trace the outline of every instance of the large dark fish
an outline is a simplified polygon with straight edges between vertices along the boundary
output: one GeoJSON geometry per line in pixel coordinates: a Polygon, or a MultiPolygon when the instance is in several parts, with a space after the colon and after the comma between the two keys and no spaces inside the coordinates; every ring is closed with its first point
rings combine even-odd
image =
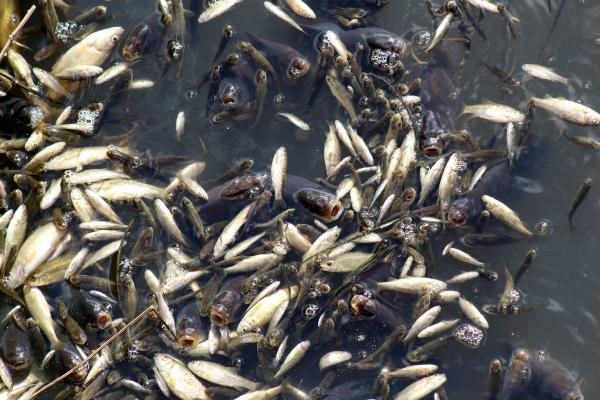
{"type": "Polygon", "coordinates": [[[447,217],[450,222],[456,226],[461,226],[474,221],[484,208],[480,198],[484,195],[488,195],[494,197],[503,192],[511,183],[514,177],[510,173],[510,166],[508,160],[504,160],[490,167],[479,180],[471,191],[459,197],[451,204],[447,217]]]}
{"type": "Polygon", "coordinates": [[[396,34],[380,28],[371,27],[359,28],[351,30],[342,30],[339,26],[327,23],[303,27],[314,34],[316,47],[320,52],[331,43],[325,32],[331,31],[338,35],[347,47],[350,52],[354,52],[357,44],[359,43],[364,46],[363,57],[360,61],[365,69],[369,69],[375,72],[383,73],[387,75],[391,75],[404,68],[401,61],[409,52],[409,46],[408,42],[396,34]]]}
{"type": "Polygon", "coordinates": [[[256,49],[264,53],[277,71],[280,76],[285,76],[288,81],[297,81],[301,79],[307,74],[310,69],[310,63],[305,57],[293,48],[284,44],[260,38],[248,33],[246,34],[256,49]]]}

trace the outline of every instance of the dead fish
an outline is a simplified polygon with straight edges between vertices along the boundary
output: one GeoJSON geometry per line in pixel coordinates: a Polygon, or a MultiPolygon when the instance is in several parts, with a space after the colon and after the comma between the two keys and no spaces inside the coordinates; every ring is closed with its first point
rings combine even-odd
{"type": "Polygon", "coordinates": [[[522,70],[532,76],[540,79],[552,81],[561,83],[566,84],[568,83],[568,79],[562,76],[557,73],[552,69],[541,65],[533,64],[525,64],[522,66],[522,70]]]}
{"type": "Polygon", "coordinates": [[[198,18],[198,23],[204,23],[219,16],[223,14],[229,10],[236,5],[242,2],[242,0],[224,0],[216,2],[211,6],[210,6],[203,11],[198,18]]]}
{"type": "Polygon", "coordinates": [[[40,226],[27,237],[17,254],[7,279],[7,285],[12,288],[20,286],[34,270],[51,256],[60,241],[66,233],[66,230],[62,230],[56,227],[54,221],[40,226]]]}
{"type": "Polygon", "coordinates": [[[124,33],[123,27],[112,27],[97,31],[92,33],[79,42],[74,45],[64,54],[63,54],[53,66],[51,72],[56,75],[69,68],[81,65],[90,65],[99,66],[105,62],[108,58],[124,33]]]}
{"type": "Polygon", "coordinates": [[[450,27],[452,20],[455,14],[449,11],[444,17],[436,29],[436,30],[429,46],[425,50],[426,53],[428,53],[435,48],[440,41],[444,38],[448,31],[450,27]]]}
{"type": "Polygon", "coordinates": [[[286,119],[295,126],[305,131],[309,131],[310,130],[310,126],[305,122],[298,117],[293,114],[289,113],[279,112],[276,115],[283,117],[286,119]]]}
{"type": "Polygon", "coordinates": [[[285,2],[290,9],[295,13],[300,16],[307,19],[312,19],[312,20],[316,19],[316,15],[314,11],[310,8],[311,7],[302,0],[285,0],[285,2]]]}
{"type": "Polygon", "coordinates": [[[282,9],[278,6],[266,0],[263,4],[266,9],[271,13],[282,20],[287,23],[291,26],[303,33],[306,33],[302,27],[296,22],[282,9]]]}
{"type": "Polygon", "coordinates": [[[600,125],[600,114],[594,110],[582,104],[563,98],[553,98],[549,97],[543,98],[532,97],[530,100],[535,107],[539,107],[568,122],[584,126],[596,126],[600,125]]]}
{"type": "Polygon", "coordinates": [[[348,91],[344,86],[337,78],[333,77],[328,74],[325,79],[330,90],[333,95],[348,113],[351,119],[352,125],[355,126],[358,122],[358,116],[356,112],[351,94],[348,91]]]}
{"type": "Polygon", "coordinates": [[[484,195],[481,200],[486,209],[496,218],[516,231],[528,237],[532,237],[532,232],[526,227],[515,212],[506,205],[490,196],[484,195]]]}
{"type": "Polygon", "coordinates": [[[287,178],[287,173],[288,155],[286,147],[280,147],[275,154],[271,166],[271,177],[274,194],[274,198],[273,207],[277,209],[285,209],[285,202],[283,198],[283,193],[287,178]]]}
{"type": "Polygon", "coordinates": [[[523,123],[525,119],[524,113],[509,106],[496,103],[484,103],[486,104],[470,105],[466,105],[463,110],[461,116],[471,116],[498,123],[507,123],[512,122],[519,125],[523,123]]]}

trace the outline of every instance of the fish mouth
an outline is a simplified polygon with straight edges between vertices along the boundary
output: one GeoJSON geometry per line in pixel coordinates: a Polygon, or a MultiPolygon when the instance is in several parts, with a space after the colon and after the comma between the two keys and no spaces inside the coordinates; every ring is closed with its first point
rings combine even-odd
{"type": "Polygon", "coordinates": [[[288,70],[288,74],[291,80],[299,80],[305,76],[308,72],[310,68],[310,64],[306,61],[302,59],[298,58],[294,58],[292,61],[288,70]]]}
{"type": "Polygon", "coordinates": [[[24,359],[19,359],[15,360],[11,360],[10,363],[10,367],[15,371],[19,371],[27,369],[30,367],[30,362],[24,359]]]}
{"type": "Polygon", "coordinates": [[[86,377],[88,373],[87,363],[86,365],[81,367],[76,370],[70,375],[69,379],[71,383],[78,384],[82,382],[86,377]]]}
{"type": "Polygon", "coordinates": [[[328,206],[326,218],[330,221],[334,221],[338,219],[341,215],[344,209],[340,201],[336,201],[328,206]]]}
{"type": "Polygon", "coordinates": [[[210,313],[210,317],[211,321],[220,326],[223,326],[228,324],[229,320],[228,314],[225,309],[225,308],[221,306],[217,306],[212,309],[210,313]]]}
{"type": "Polygon", "coordinates": [[[227,106],[234,105],[235,105],[236,101],[235,97],[231,95],[225,95],[222,100],[222,103],[227,106]]]}
{"type": "Polygon", "coordinates": [[[106,329],[111,322],[112,321],[112,317],[109,313],[105,312],[101,312],[96,319],[96,324],[99,329],[106,329]]]}
{"type": "Polygon", "coordinates": [[[198,345],[200,341],[200,337],[201,336],[196,333],[187,332],[180,334],[178,338],[177,339],[178,343],[183,347],[188,348],[194,348],[198,345]]]}
{"type": "Polygon", "coordinates": [[[443,151],[443,147],[441,141],[436,138],[428,138],[423,141],[422,147],[422,151],[425,156],[430,157],[439,157],[443,151]]]}
{"type": "Polygon", "coordinates": [[[351,300],[350,305],[351,311],[353,315],[367,319],[373,319],[376,315],[376,307],[373,300],[363,295],[355,295],[351,300]]]}
{"type": "Polygon", "coordinates": [[[467,220],[464,216],[459,210],[453,209],[451,208],[448,213],[447,218],[453,225],[458,226],[462,226],[466,224],[467,220]]]}
{"type": "Polygon", "coordinates": [[[441,146],[437,145],[430,145],[428,146],[424,146],[422,151],[425,156],[430,157],[438,157],[442,154],[442,150],[441,146]]]}

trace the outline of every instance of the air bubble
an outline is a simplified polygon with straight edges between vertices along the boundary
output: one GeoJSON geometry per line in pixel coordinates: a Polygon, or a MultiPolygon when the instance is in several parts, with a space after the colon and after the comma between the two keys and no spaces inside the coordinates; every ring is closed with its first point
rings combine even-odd
{"type": "Polygon", "coordinates": [[[553,226],[550,220],[544,219],[540,221],[535,225],[535,231],[537,235],[542,236],[548,236],[552,234],[553,232],[553,226]]]}

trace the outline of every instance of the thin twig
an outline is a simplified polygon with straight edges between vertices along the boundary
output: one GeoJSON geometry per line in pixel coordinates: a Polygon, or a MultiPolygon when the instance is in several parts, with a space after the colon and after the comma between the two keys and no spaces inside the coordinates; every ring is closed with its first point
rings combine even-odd
{"type": "Polygon", "coordinates": [[[0,52],[0,63],[8,50],[17,36],[29,19],[33,13],[36,9],[36,5],[32,5],[27,12],[21,21],[15,29],[9,36],[4,46],[0,52]]]}
{"type": "Polygon", "coordinates": [[[78,369],[105,348],[130,327],[136,323],[144,317],[144,316],[154,309],[150,306],[128,323],[91,353],[84,359],[68,371],[54,380],[45,385],[32,394],[31,399],[33,399],[40,394],[51,387],[63,380],[78,369]]]}

